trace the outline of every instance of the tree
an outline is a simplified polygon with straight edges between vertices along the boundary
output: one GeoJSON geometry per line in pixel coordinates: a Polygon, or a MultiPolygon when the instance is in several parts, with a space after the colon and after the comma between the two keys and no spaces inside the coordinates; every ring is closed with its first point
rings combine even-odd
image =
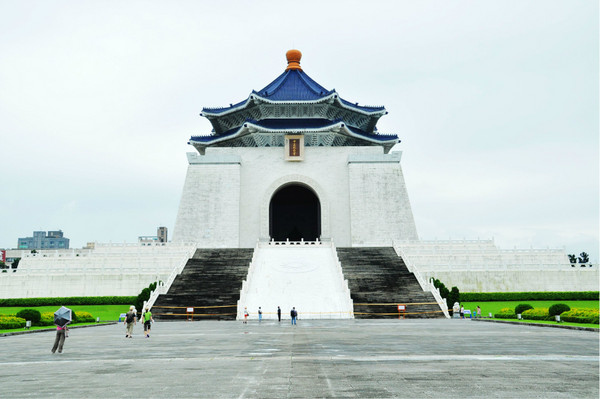
{"type": "Polygon", "coordinates": [[[444,284],[439,280],[434,278],[433,283],[434,287],[438,288],[440,293],[440,296],[444,299],[445,299],[449,309],[453,306],[451,305],[450,305],[448,301],[450,292],[444,284]]]}
{"type": "Polygon", "coordinates": [[[579,263],[588,263],[589,261],[589,255],[585,252],[581,252],[579,258],[578,257],[579,263]]]}
{"type": "Polygon", "coordinates": [[[577,258],[575,254],[568,254],[569,260],[571,264],[573,264],[577,263],[577,258]]]}
{"type": "MultiPolygon", "coordinates": [[[[455,302],[460,302],[460,296],[459,289],[455,286],[453,286],[450,291],[447,302],[449,305],[451,302],[452,306],[453,306],[455,302]]],[[[451,308],[451,306],[448,307],[451,308]]]]}

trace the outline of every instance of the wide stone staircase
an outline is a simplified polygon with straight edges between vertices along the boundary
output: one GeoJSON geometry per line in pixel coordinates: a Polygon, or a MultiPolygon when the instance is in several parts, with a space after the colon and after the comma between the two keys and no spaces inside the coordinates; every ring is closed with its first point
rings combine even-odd
{"type": "Polygon", "coordinates": [[[254,249],[237,249],[197,249],[193,257],[189,259],[183,270],[173,282],[167,293],[159,296],[154,304],[152,310],[154,318],[164,320],[186,320],[186,308],[193,307],[194,313],[193,320],[203,319],[218,320],[236,320],[236,307],[242,285],[242,281],[246,278],[254,249]]]}
{"type": "Polygon", "coordinates": [[[347,280],[354,306],[354,318],[398,318],[398,304],[406,304],[405,318],[443,318],[444,314],[437,303],[432,293],[423,291],[415,276],[408,270],[401,257],[397,255],[393,248],[381,247],[355,248],[337,248],[337,254],[343,270],[344,276],[347,280]]]}

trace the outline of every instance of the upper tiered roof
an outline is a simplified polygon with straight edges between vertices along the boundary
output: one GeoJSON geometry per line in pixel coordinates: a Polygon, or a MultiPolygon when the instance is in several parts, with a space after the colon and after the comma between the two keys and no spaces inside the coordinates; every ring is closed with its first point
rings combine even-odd
{"type": "MultiPolygon", "coordinates": [[[[211,136],[194,136],[189,141],[203,154],[204,148],[212,145],[227,146],[260,146],[265,140],[235,140],[249,134],[274,134],[274,132],[286,133],[292,131],[299,133],[305,132],[313,134],[318,133],[320,128],[325,135],[331,135],[332,126],[343,126],[347,129],[338,129],[337,134],[351,134],[352,140],[333,140],[331,145],[383,145],[386,151],[399,141],[396,135],[378,135],[376,127],[377,120],[387,112],[383,106],[363,106],[342,99],[335,90],[328,90],[309,77],[300,66],[301,53],[297,50],[291,50],[286,53],[288,65],[285,71],[273,81],[259,91],[253,90],[246,100],[223,108],[203,108],[201,115],[206,117],[214,127],[211,136]],[[249,123],[253,129],[244,129],[249,123]],[[275,124],[278,129],[272,129],[275,124]]],[[[323,140],[313,140],[314,145],[325,145],[323,140]]],[[[283,140],[266,140],[274,145],[283,140]]]]}

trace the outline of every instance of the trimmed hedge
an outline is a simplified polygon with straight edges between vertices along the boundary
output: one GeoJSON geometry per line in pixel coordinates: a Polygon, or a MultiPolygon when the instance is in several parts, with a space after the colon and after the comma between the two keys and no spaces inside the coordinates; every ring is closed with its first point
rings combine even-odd
{"type": "Polygon", "coordinates": [[[599,324],[599,319],[600,311],[597,309],[588,309],[574,308],[560,315],[561,321],[573,322],[584,323],[599,324]]]}
{"type": "Polygon", "coordinates": [[[460,302],[474,302],[497,301],[501,301],[552,300],[562,301],[563,300],[599,300],[599,291],[574,291],[570,292],[494,292],[476,293],[460,292],[460,302]]]}
{"type": "Polygon", "coordinates": [[[14,316],[0,315],[0,329],[9,329],[24,328],[26,324],[26,320],[22,318],[19,318],[14,316]]]}
{"type": "Polygon", "coordinates": [[[99,297],[78,297],[34,298],[20,298],[0,299],[0,307],[25,307],[29,306],[33,307],[42,306],[57,306],[80,305],[102,305],[127,304],[135,302],[137,296],[103,296],[99,297]]]}
{"type": "Polygon", "coordinates": [[[537,308],[533,309],[534,308],[526,310],[522,313],[522,319],[529,320],[550,320],[549,312],[548,308],[537,308]]]}
{"type": "Polygon", "coordinates": [[[513,308],[502,308],[499,313],[494,314],[494,318],[505,319],[516,319],[517,317],[513,308]]]}
{"type": "Polygon", "coordinates": [[[54,325],[54,316],[53,312],[45,312],[41,314],[41,318],[40,321],[38,325],[43,326],[50,326],[54,325]]]}
{"type": "Polygon", "coordinates": [[[81,323],[88,322],[94,322],[95,318],[88,312],[82,311],[78,311],[76,312],[72,312],[74,317],[72,318],[74,318],[73,322],[81,323]]]}

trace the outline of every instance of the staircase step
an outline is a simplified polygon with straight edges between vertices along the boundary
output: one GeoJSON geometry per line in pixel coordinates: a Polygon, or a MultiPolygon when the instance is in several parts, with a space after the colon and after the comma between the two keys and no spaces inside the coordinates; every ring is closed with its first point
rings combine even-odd
{"type": "Polygon", "coordinates": [[[355,318],[399,318],[397,304],[407,304],[405,318],[439,318],[444,316],[432,293],[423,291],[415,276],[408,270],[404,262],[391,247],[359,248],[354,247],[350,248],[337,248],[338,257],[342,266],[344,277],[348,280],[348,284],[354,304],[354,312],[355,318]]]}
{"type": "Polygon", "coordinates": [[[172,284],[167,293],[159,296],[153,308],[153,314],[155,318],[163,320],[186,320],[186,308],[194,307],[194,320],[202,319],[215,320],[235,320],[237,303],[242,285],[242,281],[246,278],[254,249],[198,249],[172,284]]]}

